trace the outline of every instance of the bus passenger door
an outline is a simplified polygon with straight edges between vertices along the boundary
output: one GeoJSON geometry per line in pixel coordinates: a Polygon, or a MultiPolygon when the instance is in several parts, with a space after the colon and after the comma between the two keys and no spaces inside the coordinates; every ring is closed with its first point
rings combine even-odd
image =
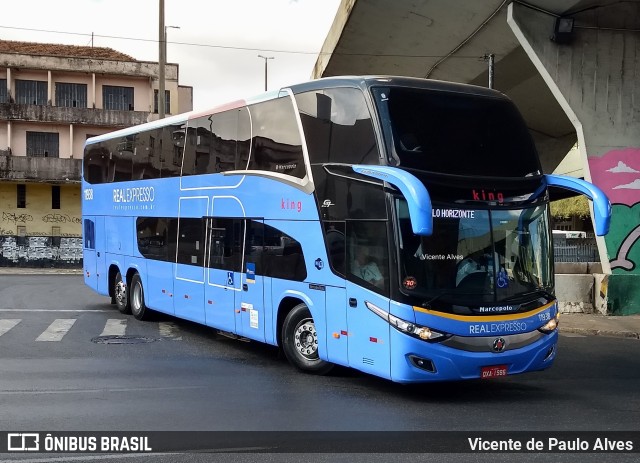
{"type": "Polygon", "coordinates": [[[101,294],[108,295],[109,293],[108,271],[106,267],[106,246],[104,220],[105,222],[104,216],[97,216],[95,219],[95,239],[96,261],[97,292],[101,294]]]}
{"type": "Polygon", "coordinates": [[[263,258],[264,242],[264,225],[263,220],[247,220],[244,251],[244,264],[241,284],[242,282],[241,300],[239,317],[236,317],[236,324],[239,328],[239,334],[251,339],[265,342],[265,319],[263,258]]]}
{"type": "Polygon", "coordinates": [[[382,221],[349,221],[347,225],[346,253],[347,259],[346,271],[347,279],[346,288],[347,298],[348,348],[349,365],[360,370],[384,377],[390,378],[390,324],[381,314],[390,312],[389,291],[389,279],[388,248],[386,228],[387,224],[382,221]]]}
{"type": "Polygon", "coordinates": [[[204,294],[205,218],[208,207],[209,197],[195,197],[191,198],[180,198],[179,210],[176,269],[176,276],[174,290],[174,308],[176,316],[200,323],[205,323],[204,294]]]}
{"type": "MultiPolygon", "coordinates": [[[[208,252],[206,281],[205,288],[205,309],[206,325],[233,333],[237,333],[235,309],[240,306],[240,276],[242,268],[242,251],[244,232],[244,219],[238,218],[226,218],[210,217],[207,221],[208,238],[207,243],[208,252]]],[[[220,203],[229,201],[224,198],[214,198],[214,207],[219,207],[220,203]]]]}

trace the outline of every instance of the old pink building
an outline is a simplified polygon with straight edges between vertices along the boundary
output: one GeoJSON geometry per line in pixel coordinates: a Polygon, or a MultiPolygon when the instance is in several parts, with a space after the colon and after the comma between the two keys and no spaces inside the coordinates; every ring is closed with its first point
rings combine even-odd
{"type": "MultiPolygon", "coordinates": [[[[0,41],[0,214],[0,266],[77,266],[81,260],[80,195],[81,166],[84,143],[88,137],[158,119],[159,63],[140,61],[110,48],[7,41],[0,41]]],[[[178,85],[178,64],[167,64],[165,68],[165,114],[175,114],[193,110],[192,87],[178,85]]]]}

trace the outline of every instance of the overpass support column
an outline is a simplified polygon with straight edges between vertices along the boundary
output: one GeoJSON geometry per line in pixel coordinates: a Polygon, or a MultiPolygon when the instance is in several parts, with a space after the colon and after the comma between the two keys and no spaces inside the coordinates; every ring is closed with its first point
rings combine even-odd
{"type": "Polygon", "coordinates": [[[562,44],[561,40],[551,41],[557,16],[516,3],[509,4],[508,24],[575,127],[586,179],[601,187],[612,201],[613,211],[610,233],[598,242],[603,269],[607,274],[602,285],[595,289],[603,294],[609,313],[618,314],[640,313],[640,32],[640,4],[635,2],[613,2],[562,16],[574,20],[573,30],[562,44]]]}

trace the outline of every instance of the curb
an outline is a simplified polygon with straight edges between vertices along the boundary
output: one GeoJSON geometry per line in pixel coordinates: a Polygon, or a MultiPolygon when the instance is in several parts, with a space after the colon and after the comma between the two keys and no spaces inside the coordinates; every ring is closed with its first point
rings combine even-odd
{"type": "Polygon", "coordinates": [[[626,331],[620,331],[601,329],[578,328],[574,327],[561,327],[559,332],[572,333],[588,336],[593,336],[614,337],[630,339],[640,339],[640,333],[636,332],[626,331]]]}
{"type": "Polygon", "coordinates": [[[0,275],[83,275],[83,269],[50,269],[42,268],[44,269],[24,268],[0,268],[0,275]]]}

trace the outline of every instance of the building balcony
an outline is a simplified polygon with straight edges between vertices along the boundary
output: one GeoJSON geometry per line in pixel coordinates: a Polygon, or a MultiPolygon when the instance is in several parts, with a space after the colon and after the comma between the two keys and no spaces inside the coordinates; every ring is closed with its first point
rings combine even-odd
{"type": "Polygon", "coordinates": [[[0,120],[39,122],[49,122],[63,124],[76,124],[113,127],[127,127],[148,122],[150,113],[145,111],[123,111],[86,108],[62,107],[39,105],[30,105],[10,103],[0,103],[0,120]]]}
{"type": "Polygon", "coordinates": [[[42,157],[13,156],[0,153],[0,181],[58,183],[80,183],[81,179],[82,159],[77,159],[42,157]]]}

